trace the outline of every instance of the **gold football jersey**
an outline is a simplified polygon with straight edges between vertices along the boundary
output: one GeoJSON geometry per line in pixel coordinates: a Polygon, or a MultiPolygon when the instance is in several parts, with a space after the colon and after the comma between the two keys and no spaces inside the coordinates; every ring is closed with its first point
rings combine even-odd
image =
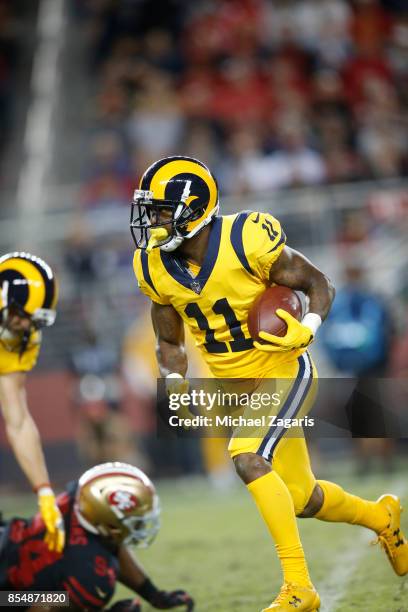
{"type": "Polygon", "coordinates": [[[255,349],[247,327],[248,311],[257,297],[270,285],[269,278],[270,269],[284,248],[286,237],[278,221],[269,214],[247,211],[233,215],[216,217],[212,225],[206,254],[201,268],[187,263],[177,256],[177,252],[167,253],[156,248],[147,254],[145,250],[135,250],[134,268],[140,289],[153,301],[163,305],[172,305],[179,314],[192,333],[199,348],[213,375],[218,378],[263,378],[268,376],[268,372],[280,363],[297,358],[305,349],[285,353],[269,353],[255,349]]]}
{"type": "Polygon", "coordinates": [[[22,334],[13,333],[5,328],[0,327],[0,375],[23,371],[30,371],[35,365],[37,361],[41,342],[41,331],[35,331],[31,333],[26,350],[21,354],[22,338],[22,334]]]}

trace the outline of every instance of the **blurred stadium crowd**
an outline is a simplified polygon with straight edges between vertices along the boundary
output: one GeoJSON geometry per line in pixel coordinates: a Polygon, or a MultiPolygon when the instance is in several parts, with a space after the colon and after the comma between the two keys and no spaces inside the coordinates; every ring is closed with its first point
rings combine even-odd
{"type": "MultiPolygon", "coordinates": [[[[344,284],[336,315],[337,330],[317,344],[324,374],[406,376],[408,371],[408,276],[406,270],[406,231],[408,197],[403,180],[408,174],[408,10],[402,0],[71,0],[66,2],[71,48],[78,43],[81,64],[61,74],[62,88],[79,91],[78,73],[85,73],[86,93],[77,110],[82,146],[73,153],[85,163],[73,180],[80,186],[63,202],[62,188],[49,192],[53,208],[65,210],[63,219],[44,214],[38,253],[56,266],[61,280],[61,302],[56,326],[47,332],[37,376],[32,375],[31,397],[42,432],[61,475],[72,470],[72,442],[74,435],[79,447],[79,460],[86,466],[114,458],[134,462],[154,475],[207,471],[215,478],[229,478],[223,440],[200,442],[156,441],[152,416],[157,372],[146,302],[138,295],[131,267],[132,250],[127,209],[138,178],[150,163],[165,155],[183,153],[207,162],[219,181],[223,211],[258,207],[278,215],[293,246],[301,249],[334,278],[338,289],[344,284]],[[367,342],[354,346],[354,360],[342,358],[357,336],[344,333],[356,323],[367,342]],[[54,422],[56,396],[61,422],[54,422]],[[359,315],[368,309],[375,315],[368,320],[359,315]]],[[[0,0],[0,156],[11,136],[25,124],[17,114],[29,99],[30,54],[35,50],[35,1],[30,10],[24,0],[0,0]]],[[[16,248],[9,231],[2,231],[1,253],[16,248]]],[[[12,159],[3,156],[1,185],[7,182],[12,159]]],[[[56,136],[56,149],[72,139],[70,129],[56,136]]],[[[60,94],[58,119],[68,113],[64,96],[60,94]]],[[[193,374],[206,376],[199,361],[193,358],[193,374]]],[[[0,479],[8,478],[10,463],[5,463],[0,479]]]]}
{"type": "Polygon", "coordinates": [[[95,97],[91,106],[91,133],[89,141],[89,161],[82,199],[88,207],[115,200],[127,203],[136,178],[153,160],[178,151],[203,159],[214,168],[223,194],[268,192],[287,187],[404,175],[408,168],[408,138],[406,117],[408,102],[408,20],[403,2],[371,0],[292,0],[199,0],[195,2],[172,0],[153,3],[105,0],[100,2],[89,1],[77,3],[89,33],[89,63],[95,83],[95,97]]]}

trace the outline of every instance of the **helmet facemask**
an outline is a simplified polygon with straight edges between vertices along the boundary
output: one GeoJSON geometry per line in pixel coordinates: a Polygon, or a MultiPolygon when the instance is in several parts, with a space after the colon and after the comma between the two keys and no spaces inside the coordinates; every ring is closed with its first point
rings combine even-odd
{"type": "Polygon", "coordinates": [[[168,252],[176,249],[186,239],[198,233],[206,223],[189,233],[186,227],[189,223],[198,219],[203,215],[206,207],[204,206],[194,210],[183,201],[155,199],[152,192],[137,189],[134,193],[134,198],[131,205],[131,215],[130,224],[131,232],[137,248],[144,250],[150,250],[155,247],[168,252]]]}
{"type": "Polygon", "coordinates": [[[7,327],[7,322],[10,316],[16,315],[22,318],[28,318],[31,322],[30,331],[36,331],[42,328],[51,326],[54,324],[56,317],[56,311],[52,309],[40,308],[36,309],[33,314],[27,313],[24,308],[12,299],[11,299],[7,305],[0,310],[0,325],[7,327]]]}
{"type": "Polygon", "coordinates": [[[33,324],[36,329],[40,329],[44,327],[49,327],[53,325],[55,321],[56,317],[56,311],[52,309],[39,308],[32,314],[31,319],[33,324]]]}
{"type": "Polygon", "coordinates": [[[151,512],[147,513],[142,517],[133,517],[123,518],[121,522],[128,529],[129,535],[122,541],[126,545],[132,545],[138,548],[148,548],[157,535],[160,528],[160,519],[159,521],[160,510],[157,496],[155,499],[156,503],[151,512]]]}

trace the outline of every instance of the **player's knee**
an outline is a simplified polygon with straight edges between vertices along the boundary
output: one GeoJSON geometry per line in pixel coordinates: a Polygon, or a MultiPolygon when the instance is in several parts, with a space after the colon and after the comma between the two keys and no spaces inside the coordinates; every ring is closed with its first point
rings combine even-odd
{"type": "Polygon", "coordinates": [[[307,491],[307,489],[299,485],[291,483],[286,483],[288,489],[294,504],[295,514],[298,516],[303,512],[307,504],[310,497],[310,492],[307,491]]]}
{"type": "Polygon", "coordinates": [[[314,517],[321,508],[323,504],[324,498],[324,494],[322,489],[319,484],[316,483],[311,495],[303,507],[303,509],[296,513],[299,518],[310,518],[314,517]]]}
{"type": "Polygon", "coordinates": [[[246,485],[258,478],[267,474],[271,471],[271,465],[262,457],[254,453],[241,453],[233,458],[235,468],[237,473],[246,485]]]}

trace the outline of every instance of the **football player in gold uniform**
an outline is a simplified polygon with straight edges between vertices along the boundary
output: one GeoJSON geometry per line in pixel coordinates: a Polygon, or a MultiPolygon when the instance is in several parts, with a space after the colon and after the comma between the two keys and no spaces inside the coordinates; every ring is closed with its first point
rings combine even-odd
{"type": "Polygon", "coordinates": [[[41,339],[41,327],[53,325],[56,316],[57,284],[51,268],[41,259],[27,253],[15,252],[0,257],[0,403],[8,438],[18,462],[38,497],[39,508],[47,530],[46,539],[50,550],[63,550],[65,534],[61,514],[56,504],[54,493],[49,483],[49,476],[45,462],[38,430],[28,409],[25,386],[26,375],[35,365],[39,354],[41,339]]]}
{"type": "MultiPolygon", "coordinates": [[[[287,246],[285,235],[277,219],[269,214],[247,211],[227,216],[218,216],[219,203],[217,183],[208,168],[200,161],[187,157],[175,156],[159,160],[146,170],[134,195],[131,218],[131,231],[137,247],[134,260],[134,269],[140,288],[152,301],[152,318],[157,340],[157,356],[161,372],[170,391],[180,393],[188,389],[183,323],[189,327],[214,377],[233,379],[286,379],[285,393],[277,411],[278,418],[294,418],[310,409],[315,389],[316,370],[307,349],[328,313],[335,293],[329,279],[301,254],[287,246]],[[248,312],[255,299],[271,284],[284,285],[304,292],[308,298],[309,311],[300,322],[283,310],[276,311],[288,325],[284,338],[261,333],[262,343],[252,341],[247,328],[248,312]]],[[[319,609],[320,599],[311,581],[298,531],[296,517],[315,517],[321,520],[362,525],[376,532],[397,574],[408,574],[408,544],[400,529],[400,502],[395,496],[385,495],[373,503],[350,494],[334,483],[316,480],[311,468],[304,438],[284,436],[284,427],[271,429],[266,428],[254,437],[232,435],[229,447],[237,472],[253,497],[274,541],[283,572],[283,586],[276,599],[263,611],[313,611],[319,609]]]]}

